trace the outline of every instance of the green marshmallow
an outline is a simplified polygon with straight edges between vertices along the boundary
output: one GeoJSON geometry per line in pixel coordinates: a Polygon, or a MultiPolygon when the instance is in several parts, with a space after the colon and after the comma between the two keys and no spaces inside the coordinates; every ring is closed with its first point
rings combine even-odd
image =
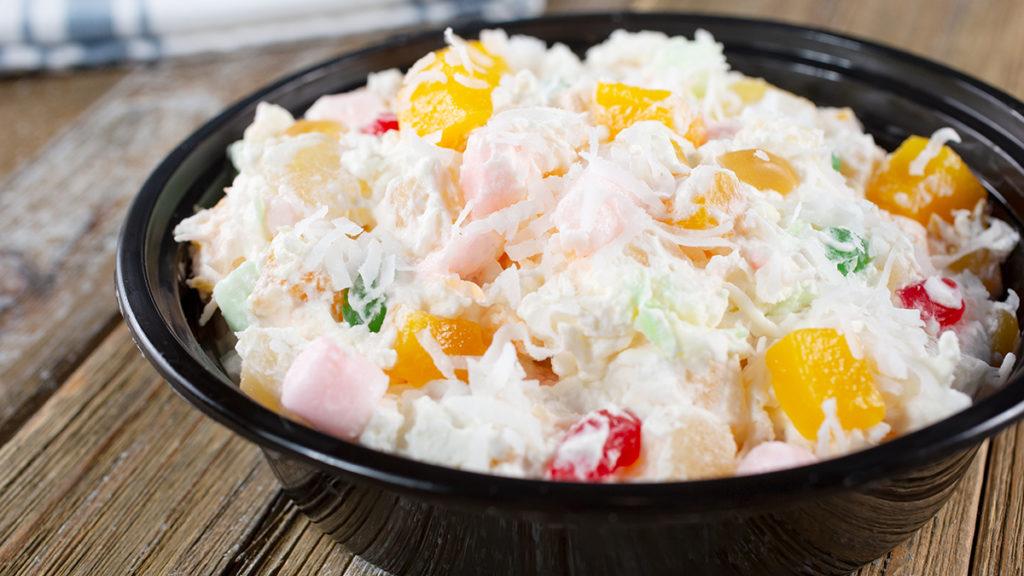
{"type": "Polygon", "coordinates": [[[795,313],[804,309],[814,301],[816,294],[805,286],[800,284],[797,290],[788,297],[770,307],[767,311],[768,317],[779,317],[795,313]]]}
{"type": "Polygon", "coordinates": [[[366,286],[361,275],[356,275],[352,288],[348,291],[342,313],[343,319],[351,326],[366,324],[370,332],[377,333],[380,329],[387,312],[384,298],[368,299],[366,286]]]}
{"type": "Polygon", "coordinates": [[[827,230],[832,238],[837,242],[853,248],[830,246],[826,246],[826,253],[829,259],[835,263],[837,268],[844,276],[861,271],[870,263],[871,259],[868,252],[868,241],[844,227],[832,227],[827,230]]]}
{"type": "Polygon", "coordinates": [[[663,310],[646,306],[640,306],[635,321],[635,328],[639,331],[662,352],[666,354],[674,354],[676,346],[676,341],[673,331],[663,310]]]}
{"type": "Polygon", "coordinates": [[[235,332],[239,332],[248,327],[248,319],[246,302],[254,287],[259,277],[259,268],[254,262],[246,261],[235,269],[223,279],[214,286],[213,297],[230,329],[235,332]]]}
{"type": "Polygon", "coordinates": [[[833,168],[837,172],[841,170],[842,164],[841,158],[837,154],[833,152],[831,155],[831,164],[833,168]]]}

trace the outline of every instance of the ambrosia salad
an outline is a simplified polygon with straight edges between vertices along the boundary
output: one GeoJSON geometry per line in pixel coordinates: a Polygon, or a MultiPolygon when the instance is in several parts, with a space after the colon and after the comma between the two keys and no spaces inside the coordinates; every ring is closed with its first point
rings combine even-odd
{"type": "Polygon", "coordinates": [[[909,139],[887,156],[848,109],[823,108],[763,81],[730,71],[721,47],[706,31],[690,38],[618,31],[580,59],[567,48],[490,29],[471,42],[446,32],[447,48],[425,55],[405,74],[393,69],[371,74],[364,88],[320,98],[300,120],[273,104],[261,104],[243,138],[228,150],[238,174],[220,202],[178,224],[174,235],[192,250],[189,284],[209,300],[202,323],[219,311],[237,339],[235,358],[242,390],[263,406],[336,437],[412,458],[467,470],[568,481],[667,481],[747,474],[805,464],[878,444],[966,408],[976,394],[1004,381],[1016,358],[1018,295],[1001,287],[999,266],[1019,241],[1015,229],[986,213],[986,191],[953,149],[960,137],[950,128],[909,139]]]}

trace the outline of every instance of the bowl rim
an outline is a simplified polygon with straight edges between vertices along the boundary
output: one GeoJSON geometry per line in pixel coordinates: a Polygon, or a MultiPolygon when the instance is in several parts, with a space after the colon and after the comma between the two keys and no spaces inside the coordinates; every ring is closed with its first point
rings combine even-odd
{"type": "MultiPolygon", "coordinates": [[[[806,466],[761,474],[689,481],[594,484],[507,477],[473,472],[422,462],[337,439],[280,416],[257,404],[221,375],[206,370],[177,339],[162,316],[150,286],[146,258],[152,212],[170,179],[200,144],[246,108],[290,84],[301,85],[328,67],[438,36],[443,27],[426,31],[398,34],[358,50],[332,57],[287,75],[238,100],[195,131],[171,151],[146,180],[128,210],[118,242],[115,273],[118,304],[138,348],[179,395],[217,421],[266,450],[295,457],[326,470],[411,495],[480,507],[543,513],[598,514],[730,512],[751,505],[780,505],[798,496],[853,488],[898,474],[931,460],[966,450],[1024,415],[1024,373],[1017,371],[1002,388],[965,409],[921,429],[867,449],[806,466]]],[[[498,22],[477,21],[453,24],[456,31],[550,23],[584,25],[589,21],[607,21],[633,27],[665,18],[697,25],[732,24],[767,28],[854,47],[920,67],[966,84],[994,99],[1024,121],[1024,104],[1001,90],[937,62],[872,41],[817,28],[770,20],[694,13],[613,11],[560,14],[498,22]]]]}

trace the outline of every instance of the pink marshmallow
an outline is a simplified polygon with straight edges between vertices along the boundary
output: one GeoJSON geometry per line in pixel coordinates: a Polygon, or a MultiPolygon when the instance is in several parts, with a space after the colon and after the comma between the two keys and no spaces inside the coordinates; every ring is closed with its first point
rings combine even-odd
{"type": "Polygon", "coordinates": [[[289,369],[283,382],[281,402],[285,409],[306,421],[318,430],[346,440],[354,440],[360,435],[372,416],[376,406],[387,390],[388,378],[381,369],[364,358],[348,354],[326,337],[320,337],[309,345],[295,359],[289,369]]]}
{"type": "Polygon", "coordinates": [[[564,251],[574,253],[580,257],[587,257],[618,238],[624,231],[628,212],[635,207],[628,198],[606,188],[593,187],[593,178],[581,177],[567,192],[555,209],[552,219],[559,232],[559,244],[564,251]],[[592,214],[586,214],[587,196],[600,195],[592,214]]]}
{"type": "Polygon", "coordinates": [[[500,267],[497,261],[501,254],[504,246],[504,239],[492,230],[483,230],[456,234],[439,250],[428,255],[420,265],[423,270],[433,272],[453,272],[463,279],[473,281],[485,279],[500,272],[500,267]]]}
{"type": "Polygon", "coordinates": [[[293,225],[297,222],[302,219],[303,215],[300,208],[296,207],[293,200],[280,196],[272,196],[266,200],[265,209],[265,224],[268,230],[272,233],[276,233],[280,228],[293,225]]]}
{"type": "Polygon", "coordinates": [[[578,158],[577,150],[587,142],[587,130],[582,115],[551,108],[519,108],[499,113],[491,118],[486,125],[469,136],[460,169],[460,187],[467,202],[473,202],[472,218],[480,218],[528,198],[532,186],[540,184],[549,175],[565,173],[578,158]]]}
{"type": "Polygon", "coordinates": [[[470,136],[460,169],[460,185],[467,202],[473,201],[472,217],[481,218],[524,199],[527,193],[526,182],[531,178],[540,178],[539,170],[513,146],[500,146],[483,137],[470,136]]]}
{"type": "Polygon", "coordinates": [[[323,96],[314,103],[305,114],[305,118],[311,120],[330,120],[339,122],[350,131],[361,131],[374,123],[377,118],[384,114],[389,112],[385,102],[375,93],[371,92],[365,88],[360,88],[346,93],[323,96]]]}
{"type": "Polygon", "coordinates": [[[750,475],[797,467],[814,463],[817,459],[814,454],[801,447],[777,441],[771,441],[757,445],[740,460],[736,470],[736,475],[750,475]]]}

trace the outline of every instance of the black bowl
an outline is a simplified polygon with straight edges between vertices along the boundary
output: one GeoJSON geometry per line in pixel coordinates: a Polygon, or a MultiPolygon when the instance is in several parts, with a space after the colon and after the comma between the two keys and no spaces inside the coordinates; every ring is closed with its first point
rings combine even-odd
{"type": "MultiPolygon", "coordinates": [[[[122,312],[141,350],[183,398],[261,447],[289,496],[327,533],[380,567],[402,574],[661,574],[698,573],[727,574],[843,574],[886,553],[932,517],[947,499],[971,462],[980,442],[1019,417],[1024,409],[1024,385],[1018,368],[1006,386],[947,419],[874,448],[807,467],[754,476],[662,484],[588,485],[495,477],[425,464],[341,441],[275,415],[244,396],[217,362],[217,336],[194,326],[199,304],[183,282],[185,251],[172,240],[172,227],[199,206],[211,206],[233,174],[224,152],[251,121],[257,101],[273,101],[299,114],[319,96],[360,86],[368,72],[408,64],[442,44],[441,32],[395,37],[387,43],[325,62],[271,85],[229,108],[174,150],[146,182],[127,216],[118,252],[117,285],[122,312]]],[[[803,95],[820,104],[851,106],[880,143],[891,148],[909,133],[928,134],[942,126],[953,126],[965,140],[957,148],[990,190],[998,214],[1019,228],[1024,209],[1024,105],[1004,93],[946,67],[882,46],[826,32],[770,22],[702,16],[647,13],[560,16],[505,23],[505,30],[561,42],[580,52],[618,28],[656,30],[689,36],[704,27],[721,41],[734,68],[803,95]]],[[[1004,270],[1007,286],[1022,291],[1021,250],[1016,250],[1004,270]]],[[[465,36],[476,36],[482,24],[458,28],[465,36]]]]}

